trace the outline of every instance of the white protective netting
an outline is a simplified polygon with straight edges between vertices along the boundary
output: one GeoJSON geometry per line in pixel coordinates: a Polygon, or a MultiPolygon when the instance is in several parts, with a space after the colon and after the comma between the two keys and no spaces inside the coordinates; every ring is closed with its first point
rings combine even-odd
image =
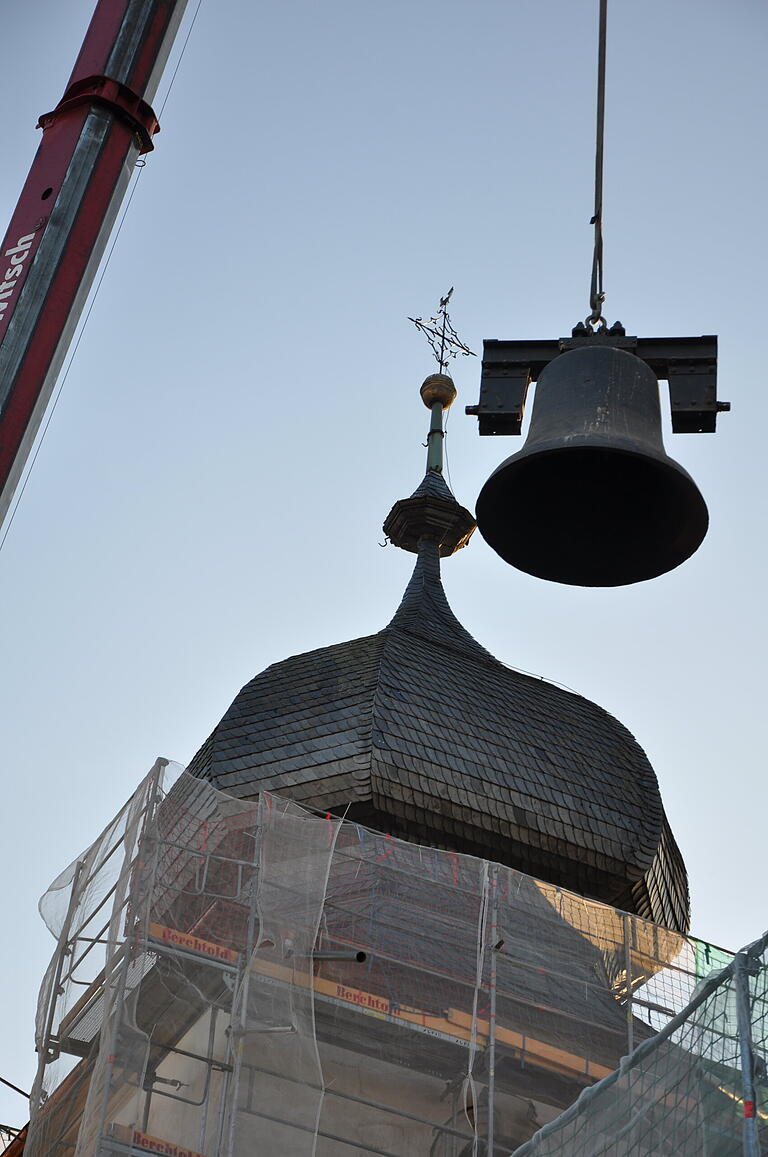
{"type": "MultiPolygon", "coordinates": [[[[182,1157],[273,1157],[474,1157],[511,1153],[617,1067],[622,1057],[652,1038],[687,1004],[703,975],[732,958],[696,941],[481,859],[409,844],[264,793],[255,801],[236,800],[160,761],[100,840],[57,880],[40,907],[59,940],[41,995],[38,1022],[39,1072],[34,1091],[28,1157],[148,1153],[182,1157]]],[[[718,1039],[734,1040],[730,1021],[718,1039]]]]}
{"type": "MultiPolygon", "coordinates": [[[[126,908],[130,886],[130,873],[137,854],[139,835],[151,810],[152,799],[169,765],[167,760],[158,760],[153,770],[95,842],[57,877],[39,903],[40,914],[58,943],[42,983],[37,1006],[35,1041],[39,1064],[31,1095],[31,1117],[27,1142],[30,1152],[54,1152],[62,1143],[61,1130],[68,1134],[80,1123],[83,1097],[93,1082],[93,1067],[78,1064],[78,1051],[69,1046],[70,1026],[92,1019],[95,1026],[90,1042],[103,1024],[118,959],[127,959],[120,919],[126,908]],[[56,1111],[46,1105],[55,1090],[58,1099],[56,1111]]],[[[126,970],[126,987],[136,986],[141,978],[142,959],[137,956],[126,970]]]]}

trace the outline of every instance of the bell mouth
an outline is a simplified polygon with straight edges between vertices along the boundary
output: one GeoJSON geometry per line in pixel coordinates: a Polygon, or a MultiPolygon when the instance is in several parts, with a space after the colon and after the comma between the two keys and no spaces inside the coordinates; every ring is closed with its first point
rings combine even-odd
{"type": "Polygon", "coordinates": [[[476,514],[480,535],[507,563],[535,577],[565,584],[591,587],[622,586],[654,578],[677,567],[695,552],[708,530],[708,512],[703,497],[687,472],[670,458],[607,447],[561,447],[547,451],[522,452],[505,461],[486,483],[478,498],[476,514]]]}

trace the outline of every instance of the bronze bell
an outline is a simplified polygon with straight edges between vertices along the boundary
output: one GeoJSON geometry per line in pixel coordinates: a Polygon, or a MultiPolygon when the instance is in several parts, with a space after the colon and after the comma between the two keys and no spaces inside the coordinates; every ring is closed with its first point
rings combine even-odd
{"type": "Polygon", "coordinates": [[[691,476],[665,453],[662,439],[659,391],[656,375],[640,358],[615,347],[594,345],[569,350],[554,358],[539,374],[528,438],[522,450],[509,458],[490,476],[478,497],[476,515],[482,537],[507,563],[538,578],[580,586],[618,586],[651,579],[675,568],[695,552],[707,532],[709,512],[691,476]]]}

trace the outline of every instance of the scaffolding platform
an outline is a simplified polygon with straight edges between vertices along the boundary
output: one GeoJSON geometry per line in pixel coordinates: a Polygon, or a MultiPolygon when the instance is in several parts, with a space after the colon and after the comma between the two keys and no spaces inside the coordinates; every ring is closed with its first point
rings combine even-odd
{"type": "Polygon", "coordinates": [[[487,861],[396,840],[331,815],[318,815],[266,792],[251,802],[236,799],[161,760],[96,842],[57,879],[41,902],[41,911],[58,942],[41,991],[37,1024],[40,1059],[26,1157],[94,1157],[114,1153],[183,1157],[250,1157],[255,1153],[303,1157],[473,1157],[508,1154],[557,1120],[582,1092],[608,1079],[626,1055],[651,1040],[683,1010],[703,977],[733,956],[698,941],[487,861]]]}

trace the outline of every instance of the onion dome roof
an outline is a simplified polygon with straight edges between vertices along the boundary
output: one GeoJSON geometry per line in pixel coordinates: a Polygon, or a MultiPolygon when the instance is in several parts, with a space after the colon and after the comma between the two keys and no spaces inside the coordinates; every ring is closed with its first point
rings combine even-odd
{"type": "Polygon", "coordinates": [[[272,665],[244,686],[189,768],[226,792],[246,798],[266,789],[322,810],[337,811],[396,836],[489,858],[683,931],[688,925],[688,896],[685,869],[666,820],[653,768],[634,738],[615,718],[585,698],[503,665],[469,634],[450,609],[440,578],[440,556],[463,546],[474,526],[471,514],[459,506],[438,470],[431,470],[412,496],[394,507],[384,526],[394,541],[418,554],[413,575],[392,621],[376,634],[309,652],[272,665]]]}

